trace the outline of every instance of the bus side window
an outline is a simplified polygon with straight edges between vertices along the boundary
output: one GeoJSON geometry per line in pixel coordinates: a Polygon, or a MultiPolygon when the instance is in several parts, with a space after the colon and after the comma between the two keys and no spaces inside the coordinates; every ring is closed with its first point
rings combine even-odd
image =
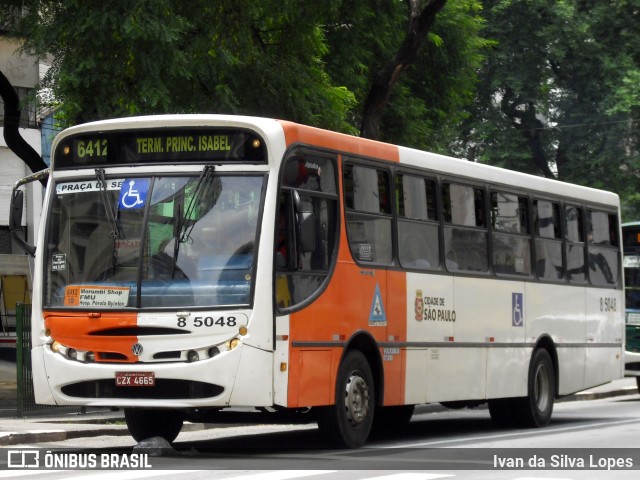
{"type": "Polygon", "coordinates": [[[564,277],[563,256],[562,249],[563,245],[562,241],[560,215],[560,207],[558,203],[542,200],[535,199],[533,202],[533,210],[535,241],[535,253],[536,263],[535,270],[539,279],[550,281],[561,281],[564,277]]]}
{"type": "Polygon", "coordinates": [[[565,236],[566,248],[567,275],[570,283],[583,284],[586,282],[585,252],[585,246],[583,228],[583,212],[581,208],[576,206],[565,206],[566,232],[565,236]]]}
{"type": "Polygon", "coordinates": [[[436,184],[435,180],[407,174],[398,174],[395,178],[397,211],[398,217],[397,227],[398,233],[398,250],[400,263],[403,268],[414,269],[439,269],[440,265],[439,230],[437,204],[436,184]]]}
{"type": "Polygon", "coordinates": [[[381,264],[389,264],[393,261],[392,238],[392,225],[389,171],[382,169],[362,166],[358,165],[346,164],[344,168],[344,180],[347,233],[349,244],[353,257],[359,262],[381,264]]]}
{"type": "Polygon", "coordinates": [[[282,177],[282,186],[277,213],[275,239],[275,291],[276,303],[280,309],[293,307],[306,301],[318,292],[324,285],[334,257],[338,228],[338,205],[335,172],[335,161],[332,157],[301,151],[297,151],[284,162],[282,177]],[[306,224],[302,225],[305,217],[306,224]]]}
{"type": "Polygon", "coordinates": [[[494,271],[499,274],[531,275],[531,244],[529,224],[529,213],[528,198],[507,193],[494,191],[490,194],[493,232],[492,236],[493,244],[493,261],[494,271]]]}
{"type": "Polygon", "coordinates": [[[618,228],[617,223],[616,216],[606,212],[589,210],[587,213],[587,228],[589,277],[592,284],[599,286],[612,286],[617,284],[619,277],[619,253],[617,237],[618,228]]]}
{"type": "Polygon", "coordinates": [[[450,183],[444,183],[442,187],[442,197],[445,225],[444,232],[446,267],[450,271],[488,272],[488,244],[484,202],[486,192],[480,188],[465,185],[450,183]]]}

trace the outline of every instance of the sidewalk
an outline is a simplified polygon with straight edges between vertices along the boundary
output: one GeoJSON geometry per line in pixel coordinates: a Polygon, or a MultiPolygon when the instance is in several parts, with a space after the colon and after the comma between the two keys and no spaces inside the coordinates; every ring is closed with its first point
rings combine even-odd
{"type": "MultiPolygon", "coordinates": [[[[129,435],[124,419],[122,411],[96,410],[87,413],[45,414],[23,418],[16,418],[15,383],[15,363],[13,367],[13,378],[11,378],[12,370],[11,364],[0,360],[0,447],[7,446],[61,441],[78,438],[86,438],[107,435],[129,435]]],[[[628,395],[637,395],[638,391],[635,378],[624,378],[605,385],[586,390],[559,400],[561,402],[590,400],[628,395]]],[[[447,410],[438,404],[416,407],[416,413],[421,413],[447,410]]],[[[202,424],[186,424],[184,429],[199,430],[207,427],[202,424]]]]}

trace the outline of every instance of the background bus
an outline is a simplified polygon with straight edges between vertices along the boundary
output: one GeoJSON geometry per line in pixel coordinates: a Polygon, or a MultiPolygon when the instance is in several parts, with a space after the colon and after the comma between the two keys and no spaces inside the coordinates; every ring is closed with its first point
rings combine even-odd
{"type": "Polygon", "coordinates": [[[455,407],[488,402],[491,418],[502,425],[545,426],[551,419],[554,399],[623,376],[624,330],[618,196],[609,193],[282,121],[236,116],[150,116],[101,122],[71,128],[56,137],[36,256],[33,302],[32,363],[36,401],[47,404],[124,407],[128,427],[136,440],[158,435],[174,441],[185,419],[218,419],[226,406],[311,415],[332,445],[355,447],[364,444],[374,422],[398,425],[409,420],[416,404],[438,402],[455,407]]]}
{"type": "Polygon", "coordinates": [[[630,222],[622,225],[624,257],[623,257],[625,288],[625,307],[626,329],[625,360],[625,376],[635,376],[640,391],[640,222],[630,222]]]}

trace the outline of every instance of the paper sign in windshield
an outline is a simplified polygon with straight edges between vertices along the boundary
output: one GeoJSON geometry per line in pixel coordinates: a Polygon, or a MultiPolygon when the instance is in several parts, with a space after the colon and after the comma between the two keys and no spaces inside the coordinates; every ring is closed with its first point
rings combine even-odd
{"type": "Polygon", "coordinates": [[[123,179],[113,179],[107,180],[103,188],[103,183],[97,179],[93,180],[79,181],[76,182],[60,183],[56,185],[56,194],[59,195],[88,192],[96,192],[100,191],[104,188],[109,191],[122,189],[123,179]]]}
{"type": "Polygon", "coordinates": [[[65,293],[64,305],[71,307],[90,307],[117,308],[126,307],[128,303],[130,287],[98,286],[66,286],[65,293]]]}

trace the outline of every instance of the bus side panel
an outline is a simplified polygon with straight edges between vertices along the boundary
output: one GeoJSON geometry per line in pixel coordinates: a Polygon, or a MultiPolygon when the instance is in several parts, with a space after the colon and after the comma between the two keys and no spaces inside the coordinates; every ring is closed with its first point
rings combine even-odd
{"type": "Polygon", "coordinates": [[[407,379],[406,372],[406,349],[392,345],[398,342],[404,344],[407,340],[407,324],[409,312],[413,312],[413,303],[407,304],[407,273],[397,271],[388,271],[387,276],[387,295],[385,304],[387,319],[387,341],[390,346],[382,348],[384,373],[384,390],[383,405],[401,405],[407,403],[405,396],[407,379]]]}
{"type": "MultiPolygon", "coordinates": [[[[447,363],[440,353],[443,349],[434,345],[449,341],[454,335],[454,321],[438,321],[443,318],[446,305],[453,305],[453,276],[447,276],[414,273],[407,273],[406,303],[407,303],[406,321],[407,335],[409,343],[406,359],[406,368],[407,376],[405,392],[406,402],[410,404],[426,403],[431,395],[429,385],[443,375],[448,378],[456,378],[457,362],[447,363]]],[[[431,388],[437,388],[436,384],[431,388]]]]}
{"type": "Polygon", "coordinates": [[[621,377],[620,365],[624,357],[623,347],[624,318],[622,290],[604,289],[588,289],[587,294],[587,313],[588,311],[586,330],[587,344],[595,344],[596,346],[587,348],[586,355],[585,376],[586,387],[598,385],[621,377]]]}
{"type": "Polygon", "coordinates": [[[273,353],[249,346],[244,346],[233,385],[229,404],[233,406],[271,406],[273,403],[272,382],[273,374],[272,368],[273,363],[272,358],[273,353]]]}
{"type": "Polygon", "coordinates": [[[286,407],[288,402],[287,397],[289,386],[289,357],[290,353],[289,344],[289,315],[275,318],[276,339],[275,344],[275,350],[273,356],[273,370],[274,374],[273,385],[274,393],[273,404],[286,407]]]}
{"type": "Polygon", "coordinates": [[[487,358],[487,398],[496,398],[519,397],[525,396],[527,392],[528,371],[528,367],[532,352],[532,348],[523,348],[522,346],[506,347],[501,347],[495,348],[489,348],[487,358]]]}
{"type": "Polygon", "coordinates": [[[43,350],[49,347],[39,346],[32,349],[31,354],[31,364],[35,402],[38,404],[51,405],[55,405],[57,404],[50,388],[44,360],[43,350]]]}
{"type": "Polygon", "coordinates": [[[454,343],[464,348],[458,348],[463,356],[461,361],[456,362],[459,370],[457,377],[460,389],[458,399],[486,399],[487,387],[487,347],[491,337],[498,338],[505,325],[511,325],[511,297],[509,283],[481,280],[471,277],[454,277],[454,303],[450,308],[454,309],[455,314],[454,331],[454,343]],[[474,346],[481,345],[480,349],[474,346]]]}
{"type": "Polygon", "coordinates": [[[300,383],[298,388],[299,394],[298,405],[327,405],[333,403],[331,395],[331,389],[326,387],[331,386],[332,372],[332,351],[329,349],[321,350],[304,350],[299,352],[298,368],[300,372],[304,372],[299,379],[300,383]]]}
{"type": "Polygon", "coordinates": [[[567,394],[586,388],[584,375],[586,334],[585,317],[585,288],[580,286],[570,287],[538,283],[527,283],[525,297],[525,315],[526,339],[528,343],[535,344],[540,338],[553,332],[551,336],[557,348],[558,362],[558,394],[567,394]],[[572,344],[569,348],[563,347],[572,344]]]}
{"type": "Polygon", "coordinates": [[[405,356],[406,358],[406,374],[407,378],[405,392],[405,397],[407,404],[416,404],[427,403],[428,394],[427,381],[427,371],[429,366],[429,355],[431,355],[431,350],[423,347],[407,347],[405,356]]]}
{"type": "MultiPolygon", "coordinates": [[[[484,328],[475,332],[475,338],[485,342],[487,346],[487,383],[486,398],[499,398],[525,396],[527,392],[528,371],[532,348],[526,346],[525,333],[526,312],[524,302],[526,284],[521,281],[494,280],[485,283],[483,287],[476,286],[474,293],[479,296],[475,302],[483,306],[480,310],[486,318],[482,320],[484,328]]],[[[469,284],[466,288],[474,288],[469,284]]]]}
{"type": "MultiPolygon", "coordinates": [[[[384,394],[383,401],[386,406],[404,404],[405,362],[403,348],[393,346],[406,338],[405,273],[375,269],[366,269],[349,262],[338,261],[329,286],[312,304],[290,315],[290,363],[288,401],[289,407],[302,407],[328,404],[326,399],[333,403],[337,373],[345,344],[356,335],[365,332],[379,345],[384,371],[384,394]],[[390,291],[387,287],[388,282],[394,286],[390,291]]],[[[345,241],[342,245],[348,248],[345,241]]]]}

